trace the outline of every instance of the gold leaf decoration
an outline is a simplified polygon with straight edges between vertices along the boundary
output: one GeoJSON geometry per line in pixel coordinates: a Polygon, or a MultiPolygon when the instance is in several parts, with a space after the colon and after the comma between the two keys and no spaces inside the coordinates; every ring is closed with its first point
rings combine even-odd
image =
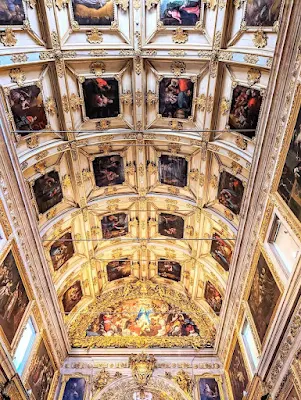
{"type": "Polygon", "coordinates": [[[92,62],[90,65],[90,69],[91,73],[92,73],[97,76],[102,76],[103,72],[104,74],[106,70],[105,65],[103,62],[99,61],[95,62],[92,62]]]}
{"type": "Polygon", "coordinates": [[[242,166],[234,161],[232,161],[231,165],[231,169],[234,174],[235,175],[240,174],[242,171],[242,166]]]}
{"type": "Polygon", "coordinates": [[[19,68],[14,68],[16,69],[11,69],[9,73],[10,79],[11,77],[11,82],[13,82],[17,84],[18,86],[22,86],[25,81],[26,78],[24,72],[19,68]]]}
{"type": "Polygon", "coordinates": [[[56,0],[56,2],[55,3],[58,9],[61,10],[66,7],[69,2],[69,0],[56,0]]]}
{"type": "Polygon", "coordinates": [[[242,136],[239,136],[236,138],[236,142],[237,146],[243,150],[246,150],[247,148],[248,143],[246,139],[245,140],[242,136]]]}
{"type": "Polygon", "coordinates": [[[206,6],[211,9],[214,10],[217,5],[217,0],[205,0],[206,6]]]}
{"type": "Polygon", "coordinates": [[[147,93],[147,104],[150,105],[154,105],[158,102],[159,98],[158,97],[155,93],[150,90],[147,93]]]}
{"type": "Polygon", "coordinates": [[[185,73],[186,69],[186,64],[182,61],[174,61],[171,65],[170,70],[171,68],[171,72],[176,76],[179,76],[184,73],[185,73]]]}
{"type": "Polygon", "coordinates": [[[258,48],[262,48],[266,47],[267,43],[267,34],[261,30],[259,30],[254,33],[253,41],[254,45],[258,48]]]}
{"type": "Polygon", "coordinates": [[[108,129],[110,127],[111,123],[109,120],[104,119],[96,123],[96,129],[102,131],[108,129]]]}
{"type": "Polygon", "coordinates": [[[127,11],[127,10],[129,6],[129,0],[115,0],[116,5],[118,5],[123,11],[127,11]]]}
{"type": "Polygon", "coordinates": [[[195,97],[195,102],[196,106],[199,110],[203,112],[204,110],[205,112],[206,102],[206,98],[205,94],[201,94],[201,95],[196,98],[195,97]]]}
{"type": "Polygon", "coordinates": [[[188,40],[188,33],[183,30],[183,29],[179,27],[173,32],[172,37],[172,39],[174,43],[183,44],[187,42],[188,40]]]}
{"type": "Polygon", "coordinates": [[[149,11],[154,7],[158,5],[159,1],[160,0],[146,0],[145,2],[147,10],[149,11]]]}
{"type": "Polygon", "coordinates": [[[184,57],[186,54],[187,53],[183,50],[170,50],[168,54],[175,57],[184,57]]]}
{"type": "Polygon", "coordinates": [[[250,68],[248,71],[247,76],[247,80],[250,86],[251,86],[260,81],[261,75],[261,73],[259,69],[255,68],[250,68]]]}
{"type": "Polygon", "coordinates": [[[253,54],[247,54],[244,56],[244,60],[246,63],[253,64],[257,64],[257,63],[259,59],[259,57],[257,55],[253,54]]]}
{"type": "Polygon", "coordinates": [[[45,110],[51,115],[57,114],[56,113],[56,105],[55,101],[53,97],[48,97],[45,102],[45,110]]]}
{"type": "Polygon", "coordinates": [[[141,107],[143,99],[143,95],[141,91],[139,90],[137,90],[135,94],[135,100],[137,107],[141,107]]]}
{"type": "Polygon", "coordinates": [[[76,111],[78,109],[84,104],[84,100],[76,94],[74,93],[72,93],[69,100],[71,109],[74,111],[76,111]]]}
{"type": "Polygon", "coordinates": [[[7,29],[3,32],[5,33],[1,33],[1,38],[0,40],[3,45],[7,47],[12,47],[16,45],[17,41],[16,37],[12,29],[13,28],[5,28],[7,29]]]}
{"type": "Polygon", "coordinates": [[[28,148],[32,149],[38,147],[39,143],[39,139],[37,135],[35,135],[31,136],[32,137],[26,139],[26,144],[28,148]]]}
{"type": "Polygon", "coordinates": [[[227,115],[228,111],[229,113],[230,107],[230,101],[228,100],[224,97],[223,97],[220,104],[220,111],[223,116],[227,115]]]}
{"type": "Polygon", "coordinates": [[[86,33],[87,39],[88,42],[92,44],[98,44],[103,42],[103,36],[101,32],[97,28],[93,28],[91,31],[86,33]]]}
{"type": "Polygon", "coordinates": [[[120,95],[120,98],[121,102],[125,104],[126,105],[131,105],[133,101],[132,91],[128,90],[124,92],[120,95]]]}
{"type": "Polygon", "coordinates": [[[15,54],[11,56],[11,59],[13,63],[23,63],[27,61],[28,59],[27,55],[23,53],[19,53],[21,54],[15,54]]]}

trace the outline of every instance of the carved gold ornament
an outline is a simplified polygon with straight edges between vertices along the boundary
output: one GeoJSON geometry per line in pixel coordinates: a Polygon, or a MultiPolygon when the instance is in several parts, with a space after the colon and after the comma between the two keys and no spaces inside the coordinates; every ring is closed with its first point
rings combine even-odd
{"type": "Polygon", "coordinates": [[[139,90],[137,90],[135,94],[135,100],[137,107],[141,107],[142,105],[143,99],[143,95],[141,91],[139,90]]]}
{"type": "Polygon", "coordinates": [[[232,161],[231,165],[231,169],[234,175],[237,175],[241,173],[242,171],[242,166],[234,161],[232,161]]]}
{"type": "Polygon", "coordinates": [[[237,9],[239,9],[241,6],[241,0],[233,0],[234,7],[237,9]]]}
{"type": "Polygon", "coordinates": [[[73,111],[75,111],[81,107],[84,103],[84,100],[76,94],[74,93],[72,93],[69,100],[70,106],[73,111]]]}
{"type": "Polygon", "coordinates": [[[183,128],[183,123],[181,121],[171,120],[170,122],[169,120],[169,125],[172,130],[182,130],[183,128]]]}
{"type": "Polygon", "coordinates": [[[133,377],[140,391],[143,391],[146,386],[151,378],[156,365],[156,360],[154,355],[148,355],[143,353],[135,355],[133,353],[129,358],[129,365],[132,371],[133,377]]]}
{"type": "Polygon", "coordinates": [[[95,62],[92,62],[90,65],[90,72],[93,74],[97,76],[102,76],[103,72],[104,74],[106,70],[105,65],[103,62],[99,61],[95,62]]]}
{"type": "Polygon", "coordinates": [[[150,11],[153,7],[157,6],[160,0],[146,0],[145,2],[147,10],[150,11]]]}
{"type": "Polygon", "coordinates": [[[28,59],[27,55],[23,53],[19,53],[21,54],[15,54],[11,56],[11,59],[13,63],[23,63],[27,61],[28,59]]]}
{"type": "Polygon", "coordinates": [[[16,69],[11,69],[9,73],[10,79],[11,77],[11,82],[13,82],[17,84],[18,86],[22,86],[25,81],[26,78],[24,72],[19,68],[14,68],[16,69]]]}
{"type": "Polygon", "coordinates": [[[67,174],[63,176],[62,179],[62,184],[63,188],[67,189],[71,187],[71,179],[69,174],[67,174]]]}
{"type": "Polygon", "coordinates": [[[246,63],[253,64],[257,64],[257,63],[259,59],[260,58],[256,55],[252,54],[246,54],[244,57],[244,61],[246,61],[246,63]]]}
{"type": "Polygon", "coordinates": [[[104,369],[102,369],[100,373],[97,376],[94,382],[94,388],[97,390],[101,390],[108,384],[110,379],[110,375],[109,372],[104,369]]]}
{"type": "Polygon", "coordinates": [[[176,75],[174,76],[179,76],[184,73],[185,73],[186,69],[186,64],[184,62],[180,61],[174,61],[171,65],[170,69],[171,69],[172,74],[176,75]]]}
{"type": "Polygon", "coordinates": [[[205,112],[206,102],[206,98],[205,94],[201,94],[201,95],[195,98],[194,101],[196,105],[196,106],[199,110],[203,112],[204,110],[205,112]]]}
{"type": "Polygon", "coordinates": [[[259,30],[254,33],[253,41],[254,45],[258,48],[264,48],[267,44],[267,34],[261,30],[259,30]]]}
{"type": "Polygon", "coordinates": [[[147,93],[147,104],[149,105],[153,105],[157,104],[158,100],[159,100],[158,95],[150,90],[147,93]]]}
{"type": "Polygon", "coordinates": [[[220,104],[220,111],[223,116],[227,115],[228,111],[229,113],[230,107],[230,101],[228,100],[224,97],[223,97],[220,104]]]}
{"type": "Polygon", "coordinates": [[[93,28],[91,31],[86,33],[87,39],[88,42],[92,44],[98,44],[103,42],[103,36],[101,32],[97,28],[93,28]]]}
{"type": "Polygon", "coordinates": [[[17,41],[16,37],[12,29],[13,28],[5,28],[7,29],[3,32],[5,33],[1,33],[1,38],[0,40],[3,45],[7,47],[12,47],[16,45],[17,41]]]}
{"type": "Polygon", "coordinates": [[[190,396],[192,395],[193,387],[193,381],[189,375],[184,371],[182,370],[183,371],[179,371],[173,379],[179,386],[182,390],[190,396]]]}
{"type": "Polygon", "coordinates": [[[206,6],[211,9],[214,10],[217,5],[217,0],[205,0],[206,6]]]}
{"type": "Polygon", "coordinates": [[[55,5],[56,3],[56,7],[60,10],[61,10],[66,7],[69,2],[69,0],[56,0],[55,5]]]}
{"type": "Polygon", "coordinates": [[[127,10],[129,6],[129,0],[115,0],[115,4],[120,7],[123,11],[127,11],[127,10]]]}
{"type": "Polygon", "coordinates": [[[173,42],[179,44],[183,44],[187,42],[188,40],[188,33],[183,30],[183,29],[179,27],[173,32],[172,37],[173,42]]]}
{"type": "Polygon", "coordinates": [[[45,102],[45,110],[51,115],[55,115],[56,113],[56,103],[53,97],[48,97],[45,102]]]}
{"type": "Polygon", "coordinates": [[[168,54],[175,57],[184,57],[186,54],[187,53],[183,50],[170,50],[168,54]]]}
{"type": "Polygon", "coordinates": [[[239,136],[236,138],[236,142],[237,146],[243,150],[246,150],[247,148],[248,143],[246,139],[245,140],[242,136],[239,136]]]}
{"type": "Polygon", "coordinates": [[[102,131],[107,129],[111,126],[111,122],[109,120],[103,119],[102,120],[96,123],[96,129],[102,131]]]}
{"type": "Polygon", "coordinates": [[[260,81],[261,75],[261,71],[259,69],[255,68],[250,68],[248,71],[247,76],[247,80],[250,86],[251,86],[260,81]]]}
{"type": "Polygon", "coordinates": [[[39,143],[39,139],[37,135],[35,135],[31,136],[32,137],[26,139],[26,144],[28,148],[32,149],[38,147],[39,143]]]}
{"type": "Polygon", "coordinates": [[[121,102],[125,104],[126,105],[131,105],[133,102],[133,96],[131,91],[129,90],[128,90],[124,92],[120,95],[120,98],[121,102]]]}

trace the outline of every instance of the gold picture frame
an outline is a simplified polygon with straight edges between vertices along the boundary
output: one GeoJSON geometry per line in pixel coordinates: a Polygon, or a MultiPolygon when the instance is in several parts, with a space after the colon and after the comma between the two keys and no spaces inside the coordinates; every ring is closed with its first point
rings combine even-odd
{"type": "Polygon", "coordinates": [[[198,397],[197,400],[201,400],[200,384],[200,380],[203,379],[213,379],[215,380],[218,387],[220,400],[225,400],[223,386],[223,379],[221,375],[217,374],[206,373],[204,374],[195,376],[195,380],[197,388],[197,393],[198,397]]]}
{"type": "Polygon", "coordinates": [[[65,389],[68,382],[71,378],[77,378],[81,379],[81,378],[85,380],[85,384],[84,395],[82,399],[83,400],[87,400],[89,394],[87,388],[89,386],[90,382],[90,376],[88,375],[83,374],[79,373],[75,373],[73,374],[67,374],[62,375],[61,381],[61,385],[58,397],[58,400],[62,400],[64,395],[65,389]]]}

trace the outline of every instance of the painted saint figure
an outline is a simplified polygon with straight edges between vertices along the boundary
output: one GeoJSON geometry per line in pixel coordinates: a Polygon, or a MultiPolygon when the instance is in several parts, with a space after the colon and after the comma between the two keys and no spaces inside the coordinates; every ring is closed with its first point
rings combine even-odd
{"type": "Polygon", "coordinates": [[[201,3],[199,0],[162,0],[160,8],[160,18],[164,25],[172,25],[191,26],[195,26],[200,19],[201,3]]]}

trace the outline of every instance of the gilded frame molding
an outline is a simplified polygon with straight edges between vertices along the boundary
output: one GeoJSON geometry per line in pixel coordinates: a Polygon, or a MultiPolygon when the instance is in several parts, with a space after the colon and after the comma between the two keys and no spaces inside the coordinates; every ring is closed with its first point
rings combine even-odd
{"type": "Polygon", "coordinates": [[[218,386],[220,398],[220,400],[225,400],[223,385],[223,378],[221,375],[217,374],[208,373],[204,373],[204,374],[195,376],[195,380],[197,388],[197,390],[198,400],[201,400],[200,386],[199,384],[201,379],[210,379],[210,378],[215,380],[218,386]]]}
{"type": "Polygon", "coordinates": [[[75,374],[63,374],[61,378],[61,384],[60,389],[57,400],[62,400],[67,382],[72,378],[83,378],[85,381],[85,387],[83,400],[88,400],[89,394],[88,390],[91,378],[89,375],[85,374],[77,373],[73,373],[75,374]]]}

